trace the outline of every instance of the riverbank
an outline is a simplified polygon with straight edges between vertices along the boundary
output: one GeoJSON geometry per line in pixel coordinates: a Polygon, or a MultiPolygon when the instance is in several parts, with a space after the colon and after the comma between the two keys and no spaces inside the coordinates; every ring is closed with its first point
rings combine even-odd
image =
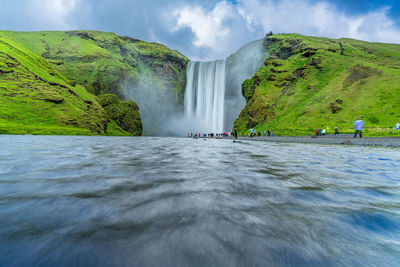
{"type": "Polygon", "coordinates": [[[370,146],[393,147],[400,147],[400,137],[373,137],[353,138],[353,134],[342,134],[337,136],[331,135],[321,136],[313,138],[310,136],[275,136],[271,137],[267,136],[253,137],[252,138],[245,136],[239,136],[236,140],[243,141],[241,140],[252,141],[278,142],[281,143],[302,143],[325,144],[352,145],[363,146],[370,146]]]}

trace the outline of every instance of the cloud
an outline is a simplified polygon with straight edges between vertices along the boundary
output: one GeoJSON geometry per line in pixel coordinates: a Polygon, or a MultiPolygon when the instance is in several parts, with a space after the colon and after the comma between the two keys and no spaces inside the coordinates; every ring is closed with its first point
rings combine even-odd
{"type": "Polygon", "coordinates": [[[216,4],[212,9],[208,10],[199,5],[186,5],[175,11],[174,16],[177,24],[173,27],[172,32],[187,28],[191,30],[194,35],[192,43],[199,51],[203,49],[205,55],[202,59],[207,59],[224,58],[245,43],[254,39],[254,31],[249,31],[245,20],[239,13],[233,2],[221,1],[216,4]]]}
{"type": "Polygon", "coordinates": [[[77,0],[34,0],[33,5],[36,9],[41,11],[37,13],[36,20],[42,20],[42,18],[45,18],[46,22],[49,26],[49,27],[57,29],[62,28],[67,28],[71,26],[73,22],[67,20],[68,15],[73,11],[77,4],[77,0]]]}
{"type": "Polygon", "coordinates": [[[390,10],[388,7],[381,7],[380,9],[357,15],[350,15],[338,10],[335,5],[328,2],[316,2],[293,0],[272,1],[248,0],[243,0],[238,3],[238,11],[241,16],[245,18],[250,28],[258,29],[262,28],[264,32],[270,31],[284,33],[298,33],[306,35],[313,35],[330,37],[334,38],[345,37],[360,39],[368,41],[391,42],[400,43],[400,30],[388,14],[390,10]]]}
{"type": "Polygon", "coordinates": [[[190,28],[195,37],[192,44],[196,47],[198,51],[206,49],[210,50],[209,55],[220,57],[225,57],[242,45],[244,40],[250,41],[256,38],[262,38],[266,32],[272,31],[276,33],[297,33],[306,35],[321,36],[334,38],[347,37],[368,41],[400,43],[400,29],[389,15],[390,8],[384,7],[361,14],[351,14],[340,11],[332,2],[322,1],[311,1],[289,0],[274,1],[270,0],[241,0],[234,3],[227,1],[219,1],[212,9],[207,9],[199,5],[188,4],[175,11],[176,23],[174,29],[190,28]]]}
{"type": "Polygon", "coordinates": [[[245,44],[253,40],[262,38],[266,32],[297,33],[306,35],[323,36],[334,38],[347,37],[370,41],[400,43],[400,30],[394,15],[397,11],[378,3],[369,9],[361,8],[356,12],[353,4],[350,9],[346,7],[348,1],[340,0],[333,1],[317,0],[241,0],[234,1],[218,0],[153,0],[149,1],[135,0],[4,0],[0,9],[0,29],[9,30],[55,30],[88,29],[114,32],[120,35],[127,35],[147,41],[159,42],[179,51],[190,58],[206,60],[226,57],[245,44]]]}
{"type": "Polygon", "coordinates": [[[65,30],[75,26],[79,26],[78,21],[80,20],[75,20],[73,14],[82,0],[15,0],[13,1],[7,1],[3,3],[0,12],[0,25],[1,29],[8,30],[65,30]]]}
{"type": "Polygon", "coordinates": [[[200,6],[193,7],[185,7],[176,14],[177,18],[177,25],[176,29],[179,29],[183,27],[190,27],[196,36],[194,43],[195,46],[199,47],[204,46],[217,47],[220,42],[218,41],[228,38],[232,30],[228,27],[224,27],[222,22],[232,17],[234,12],[232,7],[225,2],[219,2],[211,12],[209,12],[200,6]]]}

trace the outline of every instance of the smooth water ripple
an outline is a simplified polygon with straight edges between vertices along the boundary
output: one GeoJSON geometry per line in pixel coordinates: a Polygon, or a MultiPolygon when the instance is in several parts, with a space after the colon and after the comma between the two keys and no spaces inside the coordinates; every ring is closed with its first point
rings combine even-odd
{"type": "Polygon", "coordinates": [[[377,266],[400,266],[400,149],[304,144],[276,144],[268,142],[246,142],[234,143],[230,140],[170,138],[80,137],[62,136],[0,136],[0,266],[211,266],[377,266]]]}

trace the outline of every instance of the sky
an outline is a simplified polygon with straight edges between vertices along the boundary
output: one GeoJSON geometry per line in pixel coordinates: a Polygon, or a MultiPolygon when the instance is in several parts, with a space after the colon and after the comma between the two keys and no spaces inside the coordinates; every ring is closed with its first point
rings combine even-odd
{"type": "Polygon", "coordinates": [[[0,30],[34,31],[38,30],[95,30],[113,32],[119,35],[124,35],[147,41],[161,43],[180,52],[192,60],[209,60],[225,58],[250,41],[263,38],[267,32],[280,33],[297,33],[306,35],[336,38],[346,37],[375,42],[400,43],[400,0],[252,0],[0,0],[0,30]]]}

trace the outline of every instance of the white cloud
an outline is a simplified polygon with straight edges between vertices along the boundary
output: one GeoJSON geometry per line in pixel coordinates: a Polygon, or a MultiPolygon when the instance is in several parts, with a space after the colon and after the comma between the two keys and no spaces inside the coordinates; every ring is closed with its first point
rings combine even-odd
{"type": "Polygon", "coordinates": [[[68,20],[68,17],[75,8],[77,4],[78,0],[34,0],[33,2],[34,10],[39,11],[36,19],[48,24],[50,29],[64,29],[70,27],[74,24],[72,21],[68,20]]]}
{"type": "Polygon", "coordinates": [[[312,3],[307,1],[293,0],[272,1],[248,0],[243,0],[239,2],[238,10],[239,14],[246,19],[247,23],[254,27],[260,26],[265,32],[269,31],[287,33],[298,33],[308,35],[314,35],[330,37],[334,38],[345,37],[360,39],[368,41],[391,42],[400,43],[400,30],[395,25],[392,20],[388,15],[389,8],[384,8],[360,15],[348,15],[338,10],[335,5],[325,2],[312,3]]]}
{"type": "Polygon", "coordinates": [[[237,4],[224,0],[153,0],[149,1],[129,0],[2,0],[0,11],[0,28],[10,30],[52,30],[91,29],[103,31],[110,31],[123,35],[127,35],[148,41],[156,41],[178,50],[190,58],[206,60],[226,57],[245,44],[253,40],[262,38],[266,32],[272,31],[276,33],[297,33],[306,35],[323,36],[334,38],[347,37],[370,41],[400,43],[400,31],[399,27],[390,16],[390,9],[382,7],[369,12],[353,14],[343,12],[342,6],[335,4],[336,0],[237,0],[237,4]]]}
{"type": "Polygon", "coordinates": [[[383,8],[359,15],[350,15],[340,11],[335,5],[326,1],[314,2],[299,0],[282,0],[278,1],[268,0],[240,0],[236,6],[227,1],[219,1],[210,11],[199,5],[185,5],[175,11],[176,21],[174,31],[188,26],[195,35],[193,45],[198,48],[210,47],[218,57],[226,57],[229,53],[243,45],[243,39],[247,38],[248,42],[252,40],[248,37],[258,36],[259,39],[267,32],[272,31],[276,33],[296,33],[315,36],[322,36],[334,38],[347,37],[368,41],[400,43],[400,30],[388,15],[389,8],[383,8]],[[236,37],[239,33],[243,38],[236,37]]]}
{"type": "Polygon", "coordinates": [[[231,33],[232,29],[228,26],[223,25],[223,22],[227,19],[232,18],[235,12],[234,8],[226,2],[219,2],[214,8],[213,10],[209,11],[200,6],[187,6],[176,12],[175,16],[177,17],[177,24],[174,30],[177,30],[183,27],[190,27],[196,36],[194,43],[194,45],[198,47],[207,46],[217,48],[221,43],[221,41],[227,39],[231,33]]]}

